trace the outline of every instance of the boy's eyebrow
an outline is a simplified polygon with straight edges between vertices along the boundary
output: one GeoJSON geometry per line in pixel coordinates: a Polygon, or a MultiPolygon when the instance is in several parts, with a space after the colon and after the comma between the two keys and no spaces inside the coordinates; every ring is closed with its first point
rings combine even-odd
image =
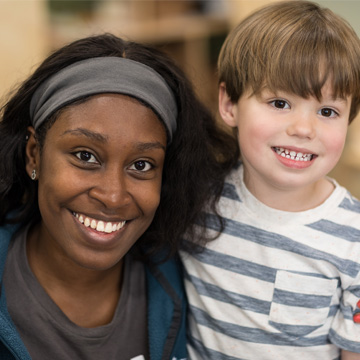
{"type": "Polygon", "coordinates": [[[83,128],[78,128],[74,129],[70,129],[65,131],[64,132],[61,136],[63,136],[67,134],[75,135],[79,135],[84,136],[97,141],[103,143],[107,142],[108,138],[108,137],[96,132],[91,131],[83,128]]]}
{"type": "MultiPolygon", "coordinates": [[[[64,133],[60,135],[63,136],[67,134],[84,136],[92,140],[94,140],[100,142],[104,144],[108,141],[108,136],[105,136],[99,133],[91,131],[87,129],[82,128],[78,128],[76,129],[71,129],[64,131],[64,133]]],[[[161,143],[157,141],[153,141],[155,142],[141,142],[135,143],[135,146],[138,150],[143,151],[155,149],[161,149],[165,151],[166,147],[161,143]]]]}

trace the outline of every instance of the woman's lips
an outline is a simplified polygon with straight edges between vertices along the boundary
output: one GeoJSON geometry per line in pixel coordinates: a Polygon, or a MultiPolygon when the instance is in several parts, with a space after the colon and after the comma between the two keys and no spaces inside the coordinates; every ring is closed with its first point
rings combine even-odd
{"type": "Polygon", "coordinates": [[[107,222],[105,221],[92,218],[80,213],[72,212],[73,216],[75,216],[79,222],[85,226],[85,227],[89,227],[99,232],[101,232],[109,234],[113,232],[117,231],[121,229],[125,226],[126,222],[127,221],[113,222],[107,222]]]}

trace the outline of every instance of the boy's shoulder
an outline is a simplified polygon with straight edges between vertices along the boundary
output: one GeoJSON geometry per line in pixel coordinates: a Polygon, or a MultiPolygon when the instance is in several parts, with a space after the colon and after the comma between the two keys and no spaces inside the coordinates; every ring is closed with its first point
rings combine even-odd
{"type": "Polygon", "coordinates": [[[341,208],[352,212],[357,213],[360,215],[360,200],[350,193],[350,191],[343,187],[339,185],[338,186],[343,189],[344,189],[344,197],[342,201],[339,206],[341,208]]]}
{"type": "Polygon", "coordinates": [[[318,216],[317,220],[311,223],[310,227],[314,228],[318,227],[331,233],[335,236],[345,237],[351,236],[355,242],[360,242],[360,200],[351,194],[349,190],[338,184],[335,180],[331,179],[335,186],[334,191],[326,201],[313,211],[318,216]]]}

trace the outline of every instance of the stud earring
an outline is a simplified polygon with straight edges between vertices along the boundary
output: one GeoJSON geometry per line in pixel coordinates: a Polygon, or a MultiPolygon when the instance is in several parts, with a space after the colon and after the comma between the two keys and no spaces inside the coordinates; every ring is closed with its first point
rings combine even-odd
{"type": "Polygon", "coordinates": [[[31,178],[33,181],[36,180],[37,174],[36,175],[36,170],[34,169],[31,174],[31,178]]]}

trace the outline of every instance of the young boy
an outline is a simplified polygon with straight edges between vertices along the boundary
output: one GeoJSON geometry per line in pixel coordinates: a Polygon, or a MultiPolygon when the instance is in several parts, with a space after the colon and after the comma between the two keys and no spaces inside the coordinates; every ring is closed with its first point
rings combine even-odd
{"type": "MultiPolygon", "coordinates": [[[[360,359],[360,326],[353,321],[358,311],[357,304],[360,294],[360,203],[333,180],[326,177],[339,160],[345,142],[348,125],[357,114],[360,102],[360,46],[358,37],[347,23],[329,10],[307,1],[288,1],[268,5],[245,19],[230,34],[224,44],[218,61],[220,82],[219,111],[225,123],[236,129],[241,153],[241,163],[227,178],[218,208],[225,224],[220,236],[205,247],[204,251],[194,256],[182,252],[186,273],[185,284],[190,304],[189,321],[189,350],[191,359],[303,360],[360,359]]],[[[214,214],[208,213],[208,230],[216,234],[221,228],[214,214]]]]}

